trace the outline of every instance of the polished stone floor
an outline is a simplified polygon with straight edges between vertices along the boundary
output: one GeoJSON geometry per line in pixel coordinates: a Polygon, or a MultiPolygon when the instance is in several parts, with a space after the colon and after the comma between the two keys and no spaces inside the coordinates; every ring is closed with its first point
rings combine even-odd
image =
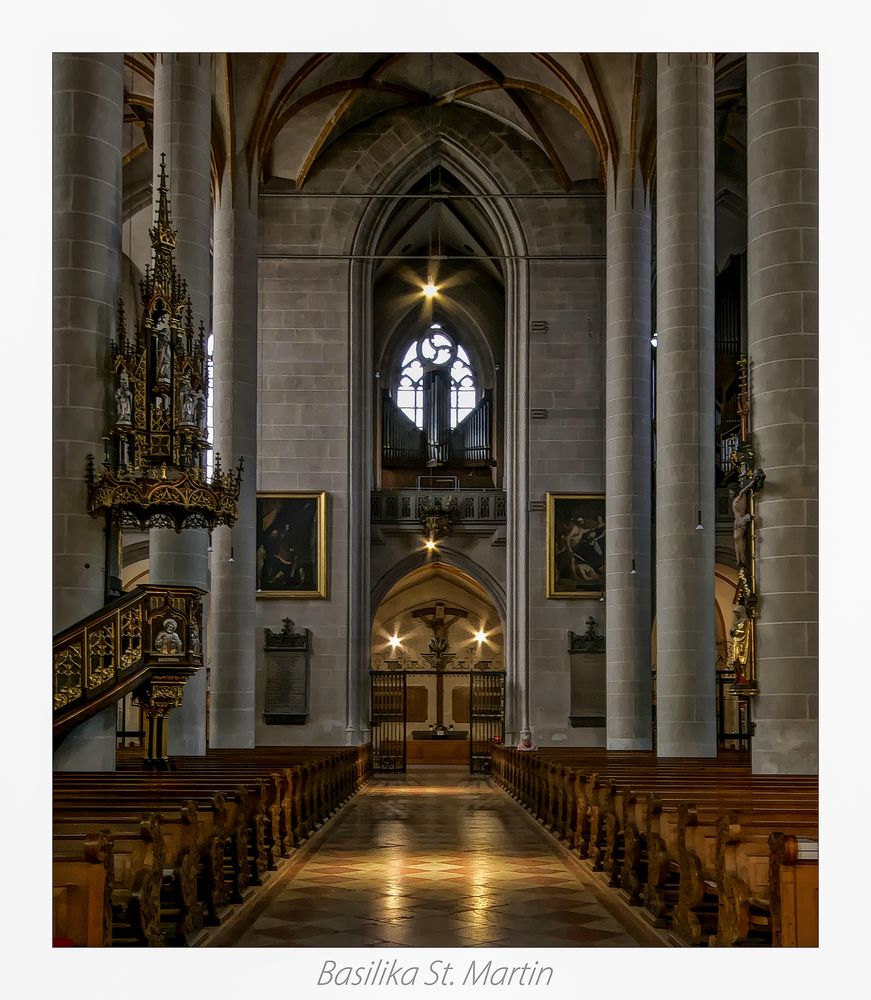
{"type": "Polygon", "coordinates": [[[516,804],[484,778],[470,776],[464,768],[420,768],[399,777],[376,777],[259,896],[212,942],[216,946],[273,947],[468,947],[472,946],[545,947],[590,946],[633,947],[650,943],[621,912],[578,866],[567,860],[516,804]]]}

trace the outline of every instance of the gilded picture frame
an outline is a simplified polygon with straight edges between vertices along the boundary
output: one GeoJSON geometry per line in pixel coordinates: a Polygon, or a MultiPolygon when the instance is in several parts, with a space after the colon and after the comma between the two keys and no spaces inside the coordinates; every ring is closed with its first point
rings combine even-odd
{"type": "Polygon", "coordinates": [[[601,493],[546,493],[546,598],[554,599],[598,598],[603,594],[605,582],[605,495],[601,493]]]}
{"type": "Polygon", "coordinates": [[[295,492],[257,492],[256,577],[256,598],[327,599],[327,492],[295,492]]]}

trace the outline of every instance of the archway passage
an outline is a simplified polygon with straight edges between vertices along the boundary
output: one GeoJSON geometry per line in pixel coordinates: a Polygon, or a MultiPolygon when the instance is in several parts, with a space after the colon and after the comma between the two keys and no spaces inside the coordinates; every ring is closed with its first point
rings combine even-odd
{"type": "Polygon", "coordinates": [[[395,584],[380,603],[373,622],[370,667],[371,728],[375,769],[379,771],[404,771],[408,765],[469,765],[471,771],[488,771],[492,744],[503,742],[505,692],[501,618],[488,592],[467,574],[445,563],[435,562],[411,571],[395,584]]]}

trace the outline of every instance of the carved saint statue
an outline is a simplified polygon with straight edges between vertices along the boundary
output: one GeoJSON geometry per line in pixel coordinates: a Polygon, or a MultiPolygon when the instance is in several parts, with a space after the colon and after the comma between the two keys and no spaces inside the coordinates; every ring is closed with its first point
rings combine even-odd
{"type": "Polygon", "coordinates": [[[734,607],[735,622],[729,631],[732,640],[731,653],[731,664],[736,674],[736,679],[746,678],[746,670],[749,659],[750,643],[750,629],[751,625],[746,608],[743,604],[739,604],[734,607]]]}
{"type": "Polygon", "coordinates": [[[199,630],[196,624],[192,624],[189,629],[189,644],[190,652],[195,655],[199,655],[201,652],[201,644],[199,630]]]}
{"type": "Polygon", "coordinates": [[[159,319],[155,328],[156,348],[155,380],[157,384],[169,384],[171,379],[171,351],[168,316],[165,312],[159,319]]]}
{"type": "Polygon", "coordinates": [[[122,371],[120,375],[120,383],[115,393],[116,413],[116,425],[123,426],[130,426],[132,422],[132,416],[133,398],[129,383],[129,379],[127,373],[122,371]]]}
{"type": "Polygon", "coordinates": [[[182,641],[177,631],[177,622],[172,618],[166,618],[163,623],[163,628],[157,635],[155,639],[155,651],[162,654],[167,655],[177,654],[182,652],[182,641]]]}
{"type": "Polygon", "coordinates": [[[189,375],[185,374],[182,380],[181,395],[181,424],[188,426],[195,426],[197,415],[197,395],[191,386],[189,375]]]}
{"type": "Polygon", "coordinates": [[[747,544],[749,524],[751,520],[751,515],[749,511],[749,500],[748,493],[753,487],[755,481],[752,477],[749,482],[737,492],[734,488],[730,491],[731,503],[734,519],[733,534],[737,568],[741,570],[747,568],[747,560],[748,548],[747,544]]]}
{"type": "Polygon", "coordinates": [[[206,398],[204,392],[200,391],[195,393],[195,421],[196,425],[203,434],[206,430],[206,398]]]}

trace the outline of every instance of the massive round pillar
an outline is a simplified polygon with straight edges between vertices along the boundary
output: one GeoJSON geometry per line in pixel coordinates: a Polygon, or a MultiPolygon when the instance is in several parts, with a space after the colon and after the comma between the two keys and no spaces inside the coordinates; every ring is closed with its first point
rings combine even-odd
{"type": "Polygon", "coordinates": [[[212,627],[210,745],[218,747],[253,747],[255,740],[255,639],[257,410],[257,272],[258,268],[256,168],[250,175],[243,155],[236,158],[235,171],[225,170],[216,204],[214,232],[214,390],[215,446],[228,470],[244,455],[245,465],[239,501],[239,520],[233,528],[220,527],[213,534],[211,615],[212,627]]]}
{"type": "MultiPolygon", "coordinates": [[[[89,452],[101,462],[109,412],[108,348],[113,331],[120,278],[121,222],[121,146],[124,97],[121,54],[54,54],[53,59],[53,520],[53,631],[67,628],[103,605],[106,591],[107,540],[104,520],[91,518],[87,513],[86,464],[89,452]]],[[[55,754],[55,767],[111,769],[114,764],[115,710],[108,709],[77,728],[55,754]]]]}
{"type": "Polygon", "coordinates": [[[651,749],[651,431],[651,215],[639,169],[625,154],[618,164],[616,180],[609,168],[606,201],[607,262],[606,269],[606,531],[608,554],[606,569],[606,662],[607,748],[613,750],[651,749]]]}
{"type": "Polygon", "coordinates": [[[758,773],[818,773],[818,58],[816,54],[777,53],[747,55],[748,147],[748,291],[749,371],[756,463],[767,475],[756,501],[758,615],[757,626],[757,673],[760,692],[754,706],[756,729],[752,744],[753,770],[758,773]]]}
{"type": "MultiPolygon", "coordinates": [[[[199,53],[158,53],[155,64],[153,145],[155,192],[158,186],[162,154],[165,158],[173,226],[178,232],[175,255],[176,267],[187,283],[195,324],[204,321],[208,335],[211,286],[211,261],[210,246],[211,224],[210,161],[212,72],[211,55],[199,53]]],[[[149,559],[149,582],[189,584],[208,590],[208,534],[202,530],[186,530],[180,533],[170,529],[155,529],[150,532],[149,559]]],[[[205,754],[206,675],[203,669],[186,683],[182,706],[172,714],[169,726],[168,747],[171,754],[205,754]]]]}
{"type": "Polygon", "coordinates": [[[713,54],[706,53],[658,55],[657,90],[657,315],[656,508],[657,753],[661,756],[716,756],[714,605],[714,135],[713,54]]]}

